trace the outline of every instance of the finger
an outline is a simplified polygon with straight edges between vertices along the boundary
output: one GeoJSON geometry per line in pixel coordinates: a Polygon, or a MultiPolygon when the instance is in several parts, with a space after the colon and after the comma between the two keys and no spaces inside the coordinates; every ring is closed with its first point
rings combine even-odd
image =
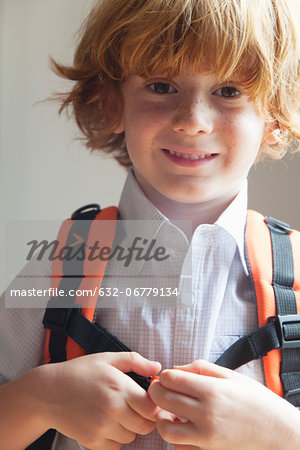
{"type": "Polygon", "coordinates": [[[152,400],[146,391],[138,385],[130,377],[126,377],[128,378],[128,387],[126,395],[126,401],[128,406],[139,415],[143,418],[153,422],[155,422],[156,416],[159,410],[157,406],[152,400]]]}
{"type": "Polygon", "coordinates": [[[203,360],[197,360],[192,363],[180,366],[174,366],[174,369],[195,373],[201,375],[213,377],[218,378],[226,378],[231,379],[239,375],[237,373],[229,369],[222,367],[210,362],[203,360]]]}
{"type": "Polygon", "coordinates": [[[120,424],[115,424],[112,430],[107,432],[106,437],[106,439],[110,440],[119,444],[126,444],[130,443],[134,441],[136,437],[136,433],[133,432],[127,429],[121,424],[119,423],[120,424]]]}
{"type": "Polygon", "coordinates": [[[122,417],[121,421],[121,425],[125,427],[126,429],[131,431],[135,433],[136,434],[145,435],[151,432],[155,427],[155,421],[146,419],[136,412],[128,405],[128,406],[122,417]]]}
{"type": "Polygon", "coordinates": [[[98,354],[103,360],[103,361],[113,366],[121,371],[125,373],[133,371],[140,375],[147,377],[157,374],[161,369],[161,364],[155,361],[151,361],[145,358],[136,352],[106,352],[98,354]]]}
{"type": "Polygon", "coordinates": [[[158,431],[161,436],[165,441],[174,444],[194,445],[196,437],[196,429],[194,425],[190,422],[182,423],[174,422],[173,420],[169,419],[169,415],[163,411],[158,414],[157,419],[156,426],[158,431]]]}
{"type": "MultiPolygon", "coordinates": [[[[153,383],[154,386],[159,384],[166,389],[189,397],[198,400],[202,398],[206,397],[216,391],[216,389],[220,387],[220,383],[224,383],[223,379],[221,379],[209,376],[200,375],[196,373],[193,373],[175,369],[171,369],[162,372],[160,378],[160,382],[153,383]]],[[[152,392],[151,387],[150,387],[148,393],[152,392]]]]}
{"type": "MultiPolygon", "coordinates": [[[[149,389],[148,393],[153,402],[162,409],[185,419],[190,420],[194,420],[195,416],[197,417],[198,412],[199,408],[199,403],[198,399],[164,388],[160,382],[153,382],[149,389]]],[[[159,411],[157,418],[160,414],[159,411]]]]}

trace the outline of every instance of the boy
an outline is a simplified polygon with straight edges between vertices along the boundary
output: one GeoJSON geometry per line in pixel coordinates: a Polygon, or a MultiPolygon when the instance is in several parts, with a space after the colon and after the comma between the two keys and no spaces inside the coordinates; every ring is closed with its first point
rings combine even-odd
{"type": "Polygon", "coordinates": [[[6,449],[24,448],[50,428],[58,430],[53,449],[89,448],[106,450],[123,448],[142,449],[297,449],[300,441],[300,415],[297,409],[265,388],[261,361],[243,367],[244,375],[217,366],[204,360],[214,361],[233,341],[257,327],[255,302],[244,256],[244,229],[246,218],[246,177],[253,163],[263,154],[282,156],[291,140],[299,139],[298,104],[298,48],[290,1],[198,0],[155,0],[149,1],[107,0],[97,3],[85,25],[85,30],[75,56],[73,67],[55,66],[59,74],[77,82],[64,100],[62,109],[71,104],[78,124],[85,135],[88,148],[111,151],[121,164],[131,168],[120,202],[119,211],[122,219],[159,220],[164,224],[153,233],[159,242],[169,241],[171,246],[187,253],[180,261],[170,256],[168,268],[177,263],[182,276],[193,251],[192,303],[178,308],[125,307],[99,309],[97,320],[137,353],[106,353],[85,356],[66,362],[41,366],[44,335],[42,320],[44,311],[12,311],[1,306],[1,374],[0,431],[2,447],[6,449]],[[132,371],[145,376],[155,375],[162,366],[165,370],[147,393],[124,373],[132,371]],[[192,235],[174,225],[174,221],[184,219],[192,222],[192,235]]]}

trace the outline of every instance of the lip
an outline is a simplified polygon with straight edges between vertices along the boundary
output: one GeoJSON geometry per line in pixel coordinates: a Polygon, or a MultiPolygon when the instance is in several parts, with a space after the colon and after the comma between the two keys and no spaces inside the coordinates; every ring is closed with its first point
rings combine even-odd
{"type": "Polygon", "coordinates": [[[196,148],[182,147],[176,147],[170,146],[172,147],[166,147],[162,149],[164,150],[168,150],[184,154],[192,154],[201,155],[205,155],[214,154],[211,152],[207,152],[196,148]]]}
{"type": "Polygon", "coordinates": [[[185,151],[181,151],[183,150],[182,146],[180,152],[179,147],[171,147],[173,148],[167,147],[169,148],[161,148],[162,152],[165,156],[167,158],[177,165],[185,167],[195,168],[196,167],[203,166],[208,164],[216,158],[219,155],[215,153],[202,152],[190,149],[185,148],[185,151]],[[172,155],[168,150],[184,154],[208,155],[212,155],[201,159],[189,159],[175,155],[172,155]]]}

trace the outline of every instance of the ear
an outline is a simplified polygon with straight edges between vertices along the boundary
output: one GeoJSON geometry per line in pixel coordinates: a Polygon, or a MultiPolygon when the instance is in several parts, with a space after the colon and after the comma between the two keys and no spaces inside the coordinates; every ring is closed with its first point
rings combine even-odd
{"type": "Polygon", "coordinates": [[[124,132],[125,130],[124,124],[123,117],[121,117],[119,123],[118,121],[118,125],[113,129],[113,131],[115,134],[120,134],[124,132]]]}
{"type": "Polygon", "coordinates": [[[264,135],[264,139],[263,140],[266,144],[271,145],[275,145],[279,142],[281,137],[282,137],[282,132],[280,128],[273,123],[271,124],[266,124],[264,135]]]}
{"type": "Polygon", "coordinates": [[[117,88],[113,87],[109,91],[106,97],[103,102],[103,108],[108,121],[114,125],[112,131],[117,134],[121,134],[124,130],[123,111],[123,103],[121,94],[117,88]]]}

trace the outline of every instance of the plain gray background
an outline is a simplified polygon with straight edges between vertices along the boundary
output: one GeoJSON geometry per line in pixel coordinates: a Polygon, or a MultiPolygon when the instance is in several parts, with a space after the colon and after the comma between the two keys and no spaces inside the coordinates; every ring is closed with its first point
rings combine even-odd
{"type": "MultiPolygon", "coordinates": [[[[67,89],[69,84],[55,76],[49,69],[49,55],[62,62],[71,62],[76,39],[76,31],[92,4],[93,0],[0,0],[0,119],[1,179],[0,183],[1,207],[0,235],[1,239],[0,291],[9,283],[5,276],[5,261],[3,248],[6,241],[5,223],[9,220],[54,220],[67,218],[73,210],[86,203],[96,202],[104,206],[117,203],[127,173],[116,162],[100,153],[90,154],[76,138],[78,134],[73,122],[57,115],[57,105],[50,103],[36,103],[57,91],[67,89]]],[[[278,162],[265,162],[252,170],[249,180],[249,206],[265,214],[274,216],[289,223],[300,230],[299,190],[300,156],[278,162]]]]}

